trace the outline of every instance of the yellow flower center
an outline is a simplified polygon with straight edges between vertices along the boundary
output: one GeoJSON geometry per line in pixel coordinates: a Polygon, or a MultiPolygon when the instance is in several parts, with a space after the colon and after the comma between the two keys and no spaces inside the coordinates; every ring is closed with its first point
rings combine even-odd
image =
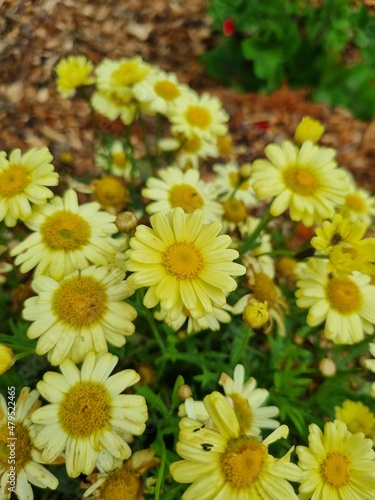
{"type": "Polygon", "coordinates": [[[76,383],[69,391],[61,404],[59,411],[59,420],[62,427],[68,434],[76,438],[86,437],[107,426],[110,416],[109,412],[110,408],[110,398],[108,393],[104,386],[100,384],[85,381],[76,383]]]}
{"type": "Polygon", "coordinates": [[[324,461],[321,465],[320,469],[320,473],[324,481],[334,488],[338,489],[348,484],[350,480],[350,463],[347,457],[343,454],[336,452],[332,452],[334,453],[329,453],[324,461]]]}
{"type": "Polygon", "coordinates": [[[366,205],[361,197],[354,193],[351,193],[346,196],[346,204],[350,210],[351,210],[357,213],[365,213],[366,211],[366,205]]]}
{"type": "Polygon", "coordinates": [[[187,121],[191,126],[196,127],[200,129],[207,129],[211,125],[212,119],[211,114],[204,107],[197,105],[191,105],[185,112],[185,117],[187,121]]]}
{"type": "Polygon", "coordinates": [[[112,153],[112,161],[116,167],[120,168],[124,168],[128,166],[128,163],[127,158],[124,152],[114,152],[116,153],[112,153]]]}
{"type": "Polygon", "coordinates": [[[28,185],[29,185],[31,181],[31,177],[25,165],[11,164],[0,173],[0,196],[4,198],[11,198],[23,192],[28,185]]]}
{"type": "Polygon", "coordinates": [[[314,195],[319,187],[319,181],[316,173],[312,171],[309,167],[302,167],[297,165],[293,165],[288,167],[284,172],[284,181],[288,188],[293,192],[300,195],[305,196],[310,196],[314,195]]]}
{"type": "Polygon", "coordinates": [[[278,297],[278,293],[274,283],[265,273],[256,273],[255,276],[255,282],[252,286],[253,294],[254,298],[261,302],[267,302],[271,308],[276,305],[278,297]]]}
{"type": "Polygon", "coordinates": [[[177,242],[170,246],[165,253],[163,259],[163,263],[167,273],[181,280],[190,280],[199,276],[199,274],[203,267],[204,263],[202,256],[200,252],[193,243],[185,242],[177,242]]]}
{"type": "Polygon", "coordinates": [[[104,484],[101,488],[101,496],[102,500],[112,500],[116,498],[116,500],[139,500],[142,488],[142,484],[140,479],[136,472],[132,468],[127,461],[119,470],[110,472],[104,484]]]}
{"type": "Polygon", "coordinates": [[[327,299],[333,309],[336,309],[341,315],[349,315],[360,310],[362,305],[362,295],[356,283],[347,278],[332,277],[326,286],[326,293],[327,299]]]}
{"type": "Polygon", "coordinates": [[[120,87],[133,85],[139,82],[145,78],[149,71],[147,67],[139,63],[139,61],[130,60],[122,63],[117,70],[113,71],[112,76],[112,80],[116,86],[120,87]]]}
{"type": "Polygon", "coordinates": [[[91,235],[91,231],[88,223],[81,216],[69,211],[57,211],[48,218],[41,227],[41,233],[45,241],[50,248],[54,250],[63,250],[70,251],[82,248],[88,241],[91,235]]]}
{"type": "Polygon", "coordinates": [[[127,190],[120,180],[115,177],[110,176],[106,176],[94,182],[94,192],[96,200],[103,206],[116,207],[122,208],[126,203],[128,199],[128,192],[127,190]]]}
{"type": "Polygon", "coordinates": [[[177,86],[176,84],[167,80],[162,80],[164,81],[159,81],[155,83],[154,88],[155,93],[166,101],[172,101],[176,99],[176,98],[180,96],[180,91],[177,86]]]}
{"type": "Polygon", "coordinates": [[[9,436],[9,431],[7,425],[0,428],[0,470],[8,470],[10,462],[7,460],[16,460],[13,464],[16,468],[16,471],[20,471],[26,464],[32,460],[31,452],[33,448],[32,442],[29,435],[29,432],[25,426],[18,421],[13,429],[14,436],[11,436],[17,439],[12,440],[8,440],[9,436]]]}
{"type": "Polygon", "coordinates": [[[253,419],[253,413],[250,405],[248,400],[236,393],[228,394],[233,403],[233,407],[239,423],[240,427],[240,433],[244,434],[248,433],[251,427],[253,419]]]}
{"type": "Polygon", "coordinates": [[[223,202],[224,215],[225,219],[236,224],[245,221],[247,217],[247,212],[246,207],[242,201],[233,198],[223,202]]]}
{"type": "Polygon", "coordinates": [[[243,436],[239,438],[228,441],[228,447],[221,457],[220,463],[222,471],[227,482],[229,482],[234,489],[245,489],[250,488],[254,481],[259,475],[263,465],[268,455],[267,448],[258,441],[256,437],[252,436],[243,436]]]}
{"type": "Polygon", "coordinates": [[[185,142],[182,147],[182,151],[195,154],[196,153],[200,150],[201,146],[202,143],[200,138],[198,137],[192,137],[185,142]]]}
{"type": "Polygon", "coordinates": [[[238,171],[231,171],[228,176],[230,186],[233,188],[236,188],[239,182],[240,177],[238,171]]]}
{"type": "Polygon", "coordinates": [[[91,277],[87,276],[76,276],[63,282],[55,292],[52,303],[53,311],[58,318],[66,324],[76,327],[87,327],[97,322],[101,319],[106,308],[108,298],[105,289],[101,284],[91,277]]]}
{"type": "Polygon", "coordinates": [[[185,213],[192,213],[194,210],[202,208],[204,206],[203,199],[200,195],[195,188],[188,184],[180,184],[173,186],[170,190],[169,195],[169,199],[170,203],[173,208],[177,207],[181,207],[185,213]]]}

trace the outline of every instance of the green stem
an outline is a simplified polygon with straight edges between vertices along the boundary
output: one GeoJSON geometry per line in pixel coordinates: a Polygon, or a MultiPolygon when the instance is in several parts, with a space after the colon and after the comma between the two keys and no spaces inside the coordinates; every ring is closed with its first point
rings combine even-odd
{"type": "Polygon", "coordinates": [[[260,220],[258,225],[254,231],[247,239],[244,243],[240,250],[239,250],[241,254],[243,254],[250,250],[254,245],[259,236],[262,231],[268,224],[273,218],[273,216],[269,213],[270,209],[270,206],[268,206],[262,216],[260,220]]]}
{"type": "Polygon", "coordinates": [[[159,471],[155,490],[155,500],[159,500],[160,498],[160,494],[164,475],[164,471],[166,463],[166,450],[165,443],[163,437],[161,437],[161,459],[159,471]]]}

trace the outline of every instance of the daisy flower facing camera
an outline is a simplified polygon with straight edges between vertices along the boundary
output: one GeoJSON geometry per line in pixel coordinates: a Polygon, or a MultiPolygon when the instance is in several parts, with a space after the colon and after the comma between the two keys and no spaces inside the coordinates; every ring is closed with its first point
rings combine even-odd
{"type": "Polygon", "coordinates": [[[39,276],[33,280],[32,286],[39,296],[27,298],[23,312],[23,318],[34,322],[30,327],[27,333],[29,338],[39,338],[36,350],[37,354],[42,355],[48,353],[48,358],[52,365],[58,365],[66,356],[76,363],[81,362],[89,351],[93,350],[97,352],[108,350],[107,343],[120,347],[125,344],[125,336],[133,334],[135,328],[132,322],[136,316],[136,312],[133,307],[122,301],[133,293],[124,280],[125,272],[116,266],[109,265],[104,267],[91,266],[81,271],[75,271],[58,281],[48,276],[39,276]]]}
{"type": "Polygon", "coordinates": [[[53,158],[47,148],[33,148],[24,155],[21,154],[21,150],[16,149],[11,152],[7,160],[5,152],[0,152],[0,221],[4,220],[7,227],[12,227],[16,225],[18,219],[25,220],[30,216],[32,211],[31,204],[42,205],[46,203],[48,199],[53,197],[53,192],[45,186],[56,186],[58,183],[58,174],[54,172],[54,168],[51,162],[53,158]]]}
{"type": "Polygon", "coordinates": [[[84,56],[80,55],[78,56],[70,56],[60,60],[56,67],[57,81],[57,91],[64,97],[69,97],[73,95],[78,87],[94,84],[95,79],[92,75],[94,68],[94,64],[84,56]]]}
{"type": "Polygon", "coordinates": [[[182,496],[182,500],[208,500],[221,498],[227,500],[248,500],[258,498],[263,500],[298,499],[289,481],[300,481],[302,476],[300,469],[290,461],[291,450],[281,459],[274,458],[268,451],[268,446],[275,441],[288,435],[288,428],[284,425],[277,429],[261,442],[254,436],[242,434],[236,414],[224,396],[216,391],[204,398],[204,405],[212,421],[212,427],[190,418],[183,418],[180,422],[180,432],[176,450],[184,460],[170,464],[170,470],[173,477],[179,483],[192,483],[182,496]]]}
{"type": "Polygon", "coordinates": [[[12,256],[17,256],[14,263],[21,266],[21,272],[26,273],[36,266],[35,275],[46,274],[59,281],[65,275],[77,269],[83,269],[90,264],[105,265],[112,260],[116,250],[116,241],[110,236],[118,231],[114,223],[115,216],[101,211],[98,203],[93,202],[79,205],[76,192],[71,189],[65,192],[64,198],[56,197],[50,203],[43,206],[34,208],[33,214],[27,221],[27,226],[35,232],[18,245],[10,252],[12,256]]]}
{"type": "Polygon", "coordinates": [[[61,373],[47,372],[37,386],[42,396],[52,403],[35,410],[32,416],[33,422],[44,426],[35,439],[36,445],[43,450],[42,457],[48,461],[53,460],[65,450],[66,469],[69,477],[77,477],[80,473],[91,474],[96,466],[100,465],[101,454],[106,451],[110,470],[114,468],[116,459],[127,459],[132,451],[122,435],[141,435],[144,431],[148,414],[145,400],[143,396],[131,394],[121,394],[126,388],[140,381],[140,376],[133,370],[127,369],[110,376],[119,359],[110,353],[96,354],[90,351],[84,360],[80,371],[70,359],[65,359],[60,366],[61,373]]]}
{"type": "Polygon", "coordinates": [[[30,417],[35,410],[40,407],[39,392],[35,390],[30,391],[29,387],[24,387],[21,391],[15,406],[15,415],[13,421],[8,413],[13,409],[0,393],[0,494],[2,500],[9,500],[11,495],[10,489],[11,465],[16,469],[15,492],[19,500],[32,500],[34,497],[31,483],[40,488],[56,489],[58,481],[54,475],[41,465],[44,461],[41,455],[41,451],[36,447],[34,439],[41,426],[33,424],[30,417]]]}
{"type": "Polygon", "coordinates": [[[226,235],[218,235],[222,225],[218,222],[203,225],[204,214],[202,210],[197,210],[190,214],[185,214],[182,208],[178,207],[174,211],[167,214],[157,213],[150,218],[152,228],[141,225],[137,227],[135,235],[129,242],[127,269],[134,272],[127,280],[129,286],[136,289],[145,286],[149,287],[143,301],[146,307],[151,308],[160,303],[162,309],[169,312],[171,321],[177,319],[185,307],[194,319],[213,312],[213,306],[222,307],[226,302],[225,292],[236,290],[237,284],[231,275],[238,276],[245,273],[245,267],[232,261],[239,256],[238,251],[228,248],[232,239],[226,235]]]}
{"type": "Polygon", "coordinates": [[[304,476],[299,489],[299,499],[304,500],[312,499],[316,500],[339,499],[349,499],[358,500],[375,498],[375,453],[372,448],[373,444],[372,440],[364,437],[363,433],[352,434],[347,429],[346,425],[338,420],[326,423],[322,432],[316,424],[309,425],[309,447],[297,446],[296,450],[299,458],[298,466],[303,470],[304,476]]]}
{"type": "Polygon", "coordinates": [[[271,197],[275,197],[271,204],[270,213],[274,216],[280,215],[289,208],[290,218],[294,221],[301,221],[307,228],[332,216],[336,207],[343,205],[345,196],[349,189],[349,183],[345,171],[338,169],[334,159],[336,150],[316,146],[310,141],[304,142],[300,149],[287,140],[280,145],[270,144],[264,149],[268,160],[260,159],[255,160],[252,166],[252,185],[258,199],[262,200],[271,197]]]}

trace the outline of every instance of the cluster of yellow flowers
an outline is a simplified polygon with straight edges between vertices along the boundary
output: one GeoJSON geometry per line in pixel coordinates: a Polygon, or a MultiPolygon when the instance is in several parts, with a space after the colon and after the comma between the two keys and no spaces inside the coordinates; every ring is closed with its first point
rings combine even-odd
{"type": "MultiPolygon", "coordinates": [[[[325,129],[316,121],[305,117],[296,130],[294,139],[266,146],[264,158],[241,166],[234,161],[213,164],[209,177],[198,168],[203,158],[216,158],[228,137],[228,116],[217,97],[197,94],[175,76],[147,63],[139,57],[103,61],[96,67],[81,55],[63,59],[56,67],[58,91],[66,98],[85,86],[95,86],[88,100],[94,111],[112,121],[119,118],[125,127],[145,116],[159,115],[168,119],[170,136],[160,140],[157,147],[173,160],[142,175],[125,139],[107,140],[97,148],[96,165],[104,171],[87,191],[77,183],[58,196],[49,188],[59,186],[48,148],[35,148],[24,155],[17,149],[8,156],[0,152],[0,219],[9,228],[21,221],[31,233],[9,252],[22,273],[33,271],[31,286],[34,294],[24,302],[23,318],[31,323],[26,336],[37,340],[36,351],[62,372],[48,371],[34,390],[23,387],[16,406],[18,444],[16,493],[20,499],[33,497],[31,483],[39,487],[57,488],[57,479],[40,464],[65,463],[68,476],[88,475],[93,483],[84,494],[86,498],[100,490],[102,498],[116,498],[128,484],[128,498],[141,498],[140,474],[159,463],[150,449],[132,454],[130,442],[144,432],[148,413],[144,396],[122,392],[140,381],[139,373],[129,368],[111,375],[119,360],[108,352],[108,346],[122,347],[135,330],[136,309],[129,299],[140,288],[144,308],[150,309],[156,320],[189,334],[205,330],[215,331],[239,314],[252,329],[287,336],[284,318],[290,308],[281,288],[284,279],[295,288],[298,308],[308,308],[307,325],[324,325],[324,337],[338,344],[354,344],[373,333],[375,320],[375,238],[367,236],[373,229],[375,198],[362,188],[335,161],[335,150],[316,145],[325,129]],[[295,258],[274,260],[269,224],[288,210],[288,224],[299,223],[316,230],[310,244],[315,255],[298,264],[295,258]],[[80,203],[76,190],[90,192],[94,201],[80,203]],[[129,193],[135,181],[140,202],[134,207],[129,193]],[[41,405],[39,395],[51,404],[41,405]]],[[[375,455],[373,448],[375,416],[367,409],[371,421],[364,434],[351,420],[365,421],[366,412],[347,404],[322,431],[314,424],[310,425],[309,447],[297,446],[298,466],[290,461],[293,447],[279,460],[267,451],[272,442],[288,435],[288,428],[274,419],[280,411],[275,406],[263,406],[269,392],[257,388],[253,377],[246,382],[244,366],[236,365],[233,379],[223,373],[220,379],[225,395],[215,391],[200,402],[188,398],[180,409],[180,435],[176,450],[183,460],[170,466],[175,481],[192,484],[183,495],[183,499],[210,499],[375,498],[375,455]],[[298,498],[289,481],[300,483],[298,498]],[[274,430],[263,440],[261,428],[274,430]]],[[[6,499],[8,464],[6,454],[0,454],[1,498],[6,499]]],[[[6,404],[0,396],[0,447],[6,445],[6,404]]],[[[9,351],[2,372],[9,368],[14,360],[9,351]]],[[[375,370],[368,359],[366,369],[375,370]]]]}

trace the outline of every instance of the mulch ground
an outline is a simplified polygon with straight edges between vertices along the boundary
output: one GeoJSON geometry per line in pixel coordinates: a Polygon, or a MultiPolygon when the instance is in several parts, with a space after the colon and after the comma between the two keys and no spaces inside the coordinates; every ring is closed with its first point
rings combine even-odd
{"type": "Polygon", "coordinates": [[[294,129],[302,116],[308,114],[321,120],[327,129],[322,144],[337,148],[337,157],[340,164],[355,174],[358,184],[375,192],[375,120],[366,122],[354,118],[349,111],[340,108],[330,109],[326,105],[309,103],[307,90],[294,91],[285,86],[268,97],[249,93],[240,94],[227,89],[205,75],[204,69],[197,60],[215,41],[204,0],[69,0],[0,0],[0,149],[8,152],[17,147],[25,152],[32,147],[48,146],[55,158],[54,163],[57,170],[65,168],[60,162],[61,153],[70,151],[74,157],[72,175],[93,171],[93,129],[87,105],[78,98],[63,100],[55,89],[54,67],[60,58],[72,54],[84,54],[97,65],[105,57],[113,59],[138,55],[168,71],[174,71],[180,79],[199,92],[207,91],[219,97],[231,118],[231,130],[239,161],[250,161],[262,155],[264,147],[267,143],[293,136],[294,129]]]}

